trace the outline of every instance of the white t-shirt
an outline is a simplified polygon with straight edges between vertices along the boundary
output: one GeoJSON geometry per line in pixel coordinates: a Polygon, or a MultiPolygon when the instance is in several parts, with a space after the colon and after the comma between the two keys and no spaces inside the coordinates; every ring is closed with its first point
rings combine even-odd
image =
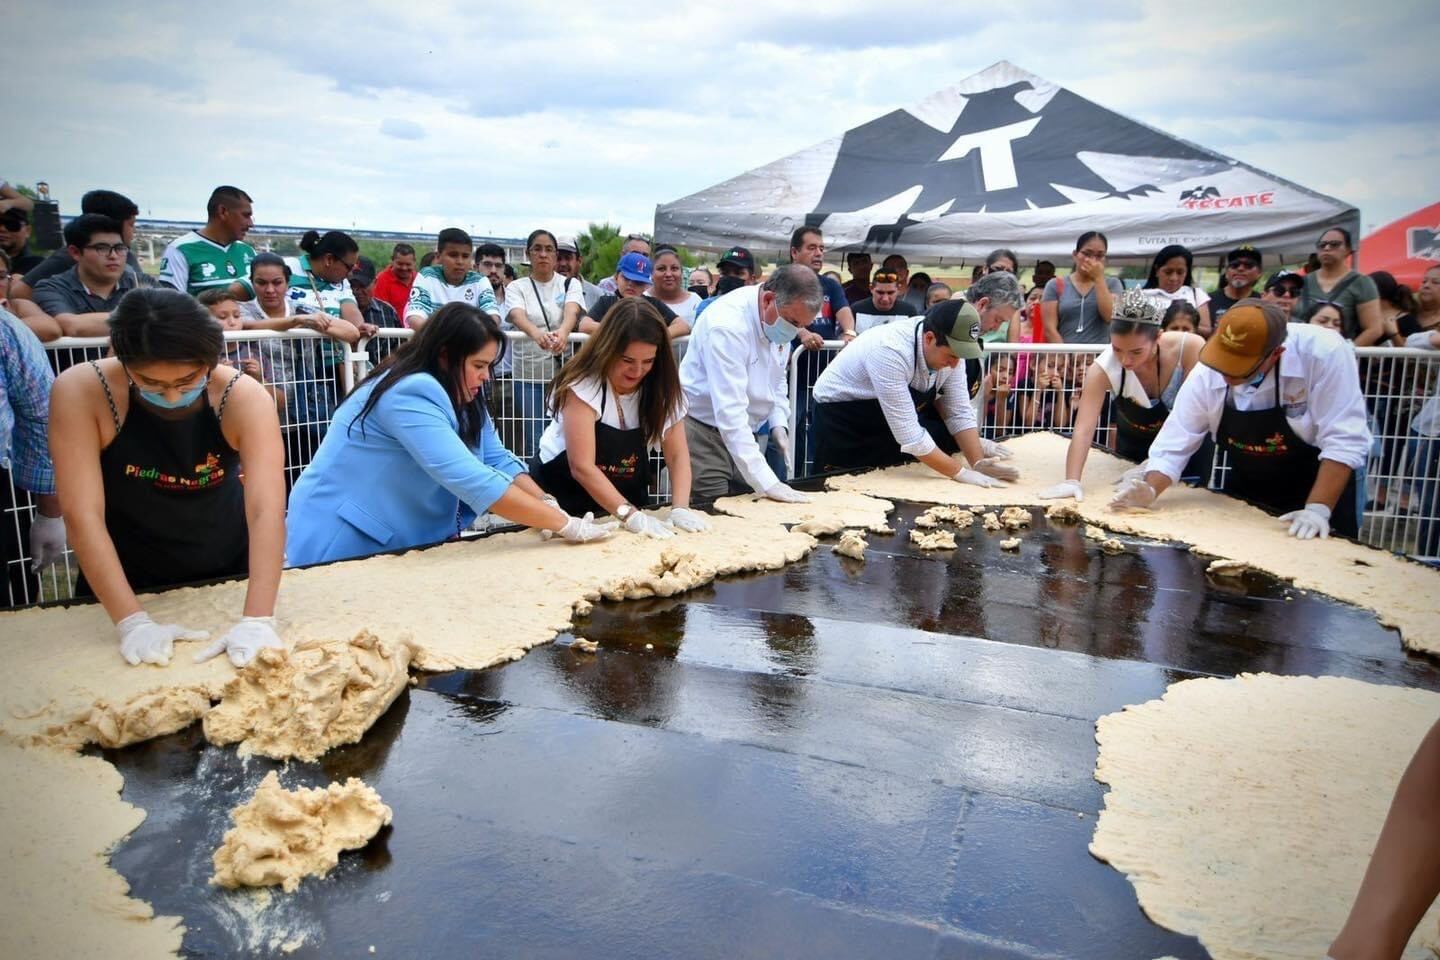
{"type": "Polygon", "coordinates": [[[693,325],[695,312],[702,299],[692,291],[686,291],[686,298],[676,303],[666,302],[666,306],[675,314],[677,318],[682,320],[688,325],[693,325]]]}
{"type": "MultiPolygon", "coordinates": [[[[558,331],[563,324],[565,304],[574,302],[582,312],[585,308],[583,285],[578,279],[569,279],[557,273],[548,281],[542,282],[530,277],[518,279],[506,286],[502,317],[508,323],[511,312],[518,309],[524,312],[530,323],[542,330],[558,331]]],[[[534,341],[527,338],[512,340],[513,371],[515,378],[545,382],[557,372],[554,355],[542,350],[534,341]]]]}
{"type": "Polygon", "coordinates": [[[1199,290],[1187,285],[1179,287],[1174,293],[1169,293],[1157,287],[1144,290],[1145,295],[1152,300],[1163,315],[1174,301],[1183,301],[1197,308],[1209,302],[1211,297],[1203,290],[1199,290]]]}
{"type": "MultiPolygon", "coordinates": [[[[594,410],[599,416],[599,422],[617,429],[621,428],[620,412],[623,408],[625,428],[633,429],[640,425],[639,390],[627,395],[620,395],[607,387],[602,408],[601,380],[593,377],[573,384],[572,391],[575,396],[594,410]]],[[[562,408],[554,414],[554,419],[547,425],[539,444],[538,457],[542,463],[548,463],[565,450],[564,413],[562,408]]],[[[684,417],[687,409],[683,394],[664,428],[665,434],[684,417]]]]}

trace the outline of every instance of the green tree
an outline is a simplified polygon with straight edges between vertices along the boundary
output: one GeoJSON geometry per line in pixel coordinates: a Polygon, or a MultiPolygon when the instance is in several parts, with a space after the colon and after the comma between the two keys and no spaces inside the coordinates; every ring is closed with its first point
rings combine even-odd
{"type": "MultiPolygon", "coordinates": [[[[577,245],[584,260],[583,275],[592,283],[614,275],[625,239],[618,227],[607,222],[602,224],[591,223],[586,232],[577,236],[577,245]]],[[[682,265],[688,268],[695,266],[699,261],[697,256],[683,247],[676,247],[682,265]]]]}
{"type": "Polygon", "coordinates": [[[18,183],[13,185],[17,192],[26,197],[32,200],[40,200],[39,195],[33,188],[27,185],[18,183]]]}

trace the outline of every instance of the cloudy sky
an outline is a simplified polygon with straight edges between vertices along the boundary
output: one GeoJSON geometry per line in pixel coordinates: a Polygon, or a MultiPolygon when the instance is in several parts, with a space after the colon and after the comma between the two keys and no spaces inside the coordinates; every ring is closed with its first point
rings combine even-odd
{"type": "Polygon", "coordinates": [[[686,4],[369,2],[221,5],[154,0],[140,5],[20,2],[8,19],[36,40],[7,46],[10,102],[0,176],[26,184],[44,178],[68,213],[86,189],[104,185],[134,196],[146,216],[200,220],[210,188],[229,181],[252,193],[258,223],[432,231],[455,224],[485,235],[520,236],[539,225],[564,233],[606,218],[628,229],[649,229],[656,206],[833,136],[1005,59],[1112,109],[1360,207],[1367,230],[1440,198],[1440,23],[1433,0],[1289,4],[1283,14],[1251,1],[1215,0],[1191,7],[1161,2],[900,5],[862,2],[686,4]]]}

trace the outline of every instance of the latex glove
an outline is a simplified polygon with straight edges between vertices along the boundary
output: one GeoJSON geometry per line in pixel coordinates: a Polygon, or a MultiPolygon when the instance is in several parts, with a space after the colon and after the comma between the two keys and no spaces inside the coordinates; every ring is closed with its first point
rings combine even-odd
{"type": "MultiPolygon", "coordinates": [[[[542,497],[542,501],[558,510],[561,509],[557,498],[548,494],[542,497]]],[[[554,531],[541,528],[540,533],[541,541],[547,541],[555,535],[554,531]]]]}
{"type": "Polygon", "coordinates": [[[1111,509],[1150,509],[1158,495],[1154,488],[1142,478],[1135,478],[1117,486],[1115,495],[1110,504],[1111,509]]]}
{"type": "Polygon", "coordinates": [[[30,534],[30,554],[32,558],[31,570],[36,573],[61,559],[66,548],[66,530],[63,517],[48,517],[37,513],[31,525],[30,534]]]}
{"type": "Polygon", "coordinates": [[[771,487],[764,491],[764,496],[769,499],[784,503],[811,503],[811,497],[794,489],[784,482],[778,482],[771,487]]]}
{"type": "Polygon", "coordinates": [[[1143,479],[1149,471],[1148,463],[1148,459],[1139,464],[1126,470],[1116,482],[1117,487],[1124,484],[1133,479],[1143,479]]]}
{"type": "Polygon", "coordinates": [[[973,469],[981,473],[999,480],[1011,481],[1017,480],[1020,475],[1018,468],[1012,465],[1004,463],[998,458],[992,457],[986,457],[973,464],[973,469]]]}
{"type": "Polygon", "coordinates": [[[125,660],[132,666],[145,662],[167,666],[172,656],[174,640],[204,640],[209,638],[209,631],[191,630],[175,624],[156,624],[147,612],[140,611],[125,618],[115,625],[120,637],[120,651],[125,660]]]}
{"type": "Polygon", "coordinates": [[[669,518],[670,523],[676,528],[688,533],[696,533],[708,529],[709,525],[701,514],[684,507],[676,507],[671,510],[669,518]]]}
{"type": "Polygon", "coordinates": [[[1004,488],[1006,484],[979,471],[963,467],[958,473],[950,478],[959,483],[969,484],[987,488],[1004,488]]]}
{"type": "Polygon", "coordinates": [[[988,458],[1009,459],[1013,457],[1013,452],[1003,444],[986,438],[980,438],[980,442],[984,456],[988,458]]]}
{"type": "Polygon", "coordinates": [[[596,523],[591,512],[587,512],[583,517],[571,517],[558,533],[564,539],[573,543],[585,543],[608,538],[619,526],[618,521],[596,523]]]}
{"type": "Polygon", "coordinates": [[[1322,539],[1328,538],[1330,530],[1329,522],[1332,511],[1321,503],[1307,503],[1303,509],[1289,512],[1279,517],[1279,522],[1290,522],[1289,534],[1299,540],[1306,540],[1318,537],[1322,539]]]}
{"type": "Polygon", "coordinates": [[[790,440],[788,428],[784,426],[777,426],[772,429],[770,434],[771,440],[775,445],[782,458],[788,462],[790,447],[790,440]]]}
{"type": "Polygon", "coordinates": [[[667,539],[675,536],[674,531],[664,522],[637,509],[625,520],[623,525],[629,532],[650,537],[656,539],[667,539]]]}
{"type": "Polygon", "coordinates": [[[1038,498],[1044,500],[1070,498],[1082,503],[1084,498],[1083,490],[1079,481],[1067,479],[1044,489],[1038,493],[1038,498]]]}
{"type": "Polygon", "coordinates": [[[241,668],[249,664],[260,650],[266,648],[283,648],[283,644],[276,632],[274,616],[262,617],[246,616],[220,638],[194,657],[196,663],[204,662],[226,651],[235,668],[241,668]]]}

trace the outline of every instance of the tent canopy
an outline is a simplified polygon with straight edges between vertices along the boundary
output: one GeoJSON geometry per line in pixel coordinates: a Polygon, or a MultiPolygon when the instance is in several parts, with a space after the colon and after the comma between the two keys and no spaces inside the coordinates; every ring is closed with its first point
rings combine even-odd
{"type": "Polygon", "coordinates": [[[1418,287],[1426,271],[1440,263],[1440,203],[1435,203],[1414,212],[1373,232],[1362,240],[1359,247],[1359,260],[1366,272],[1388,271],[1400,282],[1414,289],[1418,287]]]}
{"type": "Polygon", "coordinates": [[[763,250],[787,251],[790,233],[802,224],[821,227],[830,250],[899,253],[933,264],[979,259],[998,246],[1011,247],[1024,260],[1067,255],[1082,232],[1093,229],[1108,234],[1112,258],[1147,260],[1166,244],[1182,243],[1197,254],[1222,253],[1246,241],[1262,249],[1267,262],[1303,260],[1324,228],[1339,225],[1358,231],[1357,209],[1115,113],[1006,62],[1000,62],[909,108],[894,111],[819,144],[657,208],[654,231],[658,240],[717,251],[739,242],[763,250]]]}

